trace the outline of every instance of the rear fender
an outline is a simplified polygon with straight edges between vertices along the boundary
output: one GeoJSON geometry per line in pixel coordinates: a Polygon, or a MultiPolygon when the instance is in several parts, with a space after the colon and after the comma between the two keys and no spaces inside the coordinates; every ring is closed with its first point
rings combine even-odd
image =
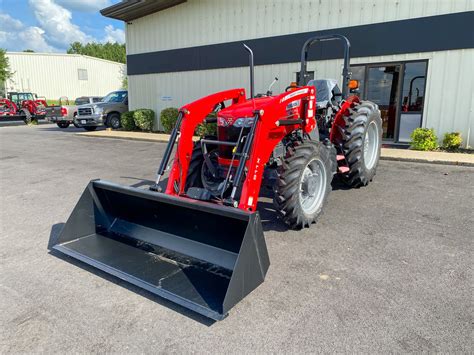
{"type": "Polygon", "coordinates": [[[179,132],[177,148],[172,168],[169,177],[166,190],[166,194],[175,195],[183,194],[184,192],[189,164],[192,156],[193,144],[193,138],[195,130],[198,124],[202,123],[207,115],[212,111],[217,104],[228,100],[232,100],[233,104],[240,103],[245,101],[245,89],[239,88],[220,92],[207,96],[181,107],[179,111],[184,115],[179,132]],[[174,188],[175,184],[179,187],[177,194],[174,188]]]}
{"type": "Polygon", "coordinates": [[[361,102],[358,96],[353,95],[353,96],[348,97],[342,105],[340,109],[336,114],[334,121],[331,127],[330,136],[330,140],[333,144],[338,146],[342,142],[343,138],[341,132],[341,130],[345,129],[346,123],[344,116],[347,116],[349,113],[349,109],[353,108],[355,104],[361,102]]]}

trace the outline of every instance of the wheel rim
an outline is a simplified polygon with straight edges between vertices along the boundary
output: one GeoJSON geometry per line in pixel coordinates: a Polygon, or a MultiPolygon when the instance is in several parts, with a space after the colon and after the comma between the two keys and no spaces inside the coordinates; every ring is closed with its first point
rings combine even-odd
{"type": "Polygon", "coordinates": [[[113,117],[111,121],[111,124],[112,128],[116,129],[117,128],[118,128],[120,124],[119,119],[118,119],[115,117],[113,117]]]}
{"type": "Polygon", "coordinates": [[[376,124],[373,120],[369,125],[365,135],[364,142],[364,159],[365,165],[367,169],[372,169],[376,162],[378,146],[379,144],[379,140],[378,129],[376,124]]]}
{"type": "Polygon", "coordinates": [[[324,199],[327,181],[326,175],[326,169],[324,163],[318,159],[314,159],[308,163],[304,170],[300,180],[300,190],[299,197],[301,208],[305,214],[312,214],[320,208],[324,199]]]}

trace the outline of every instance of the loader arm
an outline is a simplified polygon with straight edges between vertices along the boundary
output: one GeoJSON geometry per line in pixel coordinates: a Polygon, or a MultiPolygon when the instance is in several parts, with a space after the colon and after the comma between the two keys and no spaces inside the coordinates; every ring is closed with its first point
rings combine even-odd
{"type": "MultiPolygon", "coordinates": [[[[170,173],[165,193],[172,195],[179,195],[184,193],[189,164],[192,156],[193,146],[193,138],[195,130],[198,124],[202,123],[206,117],[214,108],[218,104],[225,101],[232,100],[234,104],[245,101],[245,89],[241,88],[219,92],[202,98],[184,106],[179,111],[182,116],[181,125],[179,121],[174,129],[179,132],[178,139],[178,143],[174,161],[170,173]]],[[[168,144],[172,146],[175,142],[171,140],[168,144]]]]}

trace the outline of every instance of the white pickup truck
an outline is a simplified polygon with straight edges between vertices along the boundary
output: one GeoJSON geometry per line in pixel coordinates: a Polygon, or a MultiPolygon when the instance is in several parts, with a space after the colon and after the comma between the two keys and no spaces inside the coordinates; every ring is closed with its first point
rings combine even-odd
{"type": "Polygon", "coordinates": [[[77,114],[77,107],[81,105],[97,103],[101,101],[102,97],[94,96],[84,96],[76,99],[73,105],[71,105],[67,97],[61,97],[59,100],[59,105],[54,105],[46,107],[46,119],[51,122],[56,123],[59,128],[68,128],[70,124],[72,124],[77,127],[78,127],[74,120],[77,114]]]}

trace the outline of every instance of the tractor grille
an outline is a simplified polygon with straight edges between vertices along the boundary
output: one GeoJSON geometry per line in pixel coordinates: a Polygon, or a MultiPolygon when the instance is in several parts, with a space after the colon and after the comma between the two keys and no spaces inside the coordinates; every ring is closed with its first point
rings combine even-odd
{"type": "MultiPolygon", "coordinates": [[[[231,126],[224,127],[222,126],[218,126],[218,139],[221,141],[237,142],[241,129],[242,128],[231,126]]],[[[231,159],[233,154],[232,151],[234,147],[221,145],[219,147],[219,156],[223,158],[231,159]]],[[[244,128],[242,135],[244,137],[250,132],[250,128],[244,128]]]]}
{"type": "Polygon", "coordinates": [[[84,108],[78,108],[78,116],[87,116],[92,114],[92,108],[86,107],[84,108]]]}

